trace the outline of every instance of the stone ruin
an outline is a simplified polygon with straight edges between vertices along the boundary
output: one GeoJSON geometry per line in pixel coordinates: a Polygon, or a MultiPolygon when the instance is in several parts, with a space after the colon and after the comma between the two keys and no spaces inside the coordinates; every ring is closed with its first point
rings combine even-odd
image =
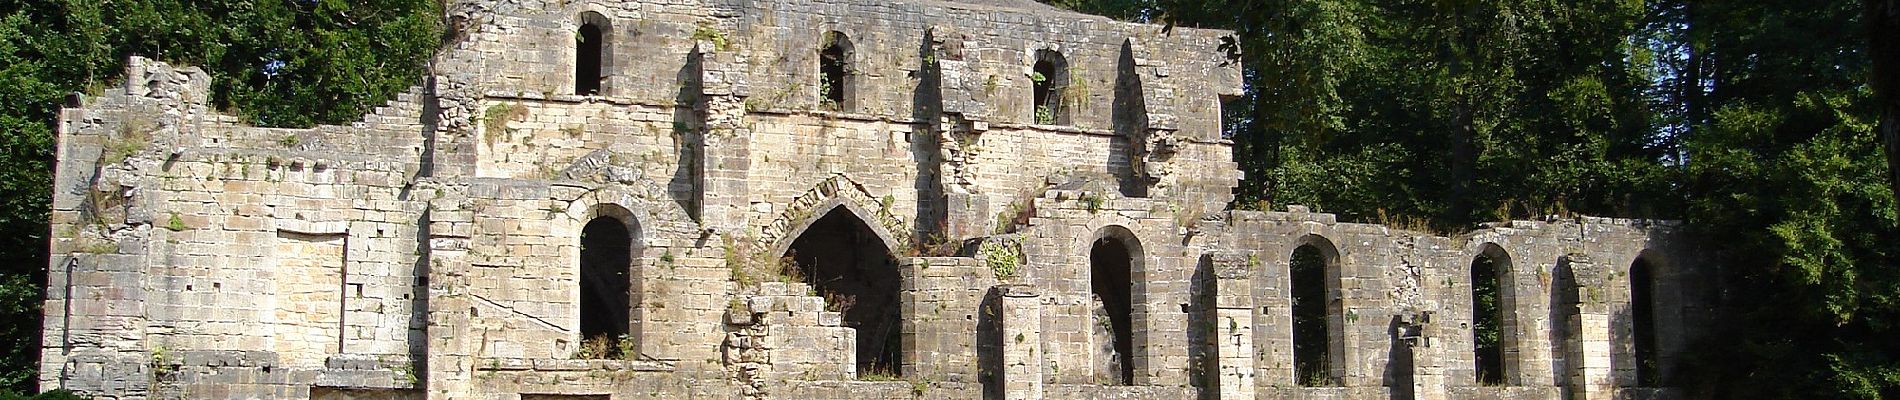
{"type": "Polygon", "coordinates": [[[73,101],[58,117],[59,142],[41,384],[102,398],[441,399],[1227,399],[1672,398],[1677,356],[1707,322],[1708,272],[1673,222],[1590,218],[1503,222],[1451,237],[1336,219],[1295,205],[1274,213],[1230,209],[1240,173],[1221,125],[1223,101],[1243,91],[1231,32],[1110,21],[1021,0],[948,1],[812,0],[458,0],[446,5],[451,39],[416,87],[350,125],[295,129],[257,128],[207,106],[209,78],[200,70],[133,58],[123,87],[73,101]]]}

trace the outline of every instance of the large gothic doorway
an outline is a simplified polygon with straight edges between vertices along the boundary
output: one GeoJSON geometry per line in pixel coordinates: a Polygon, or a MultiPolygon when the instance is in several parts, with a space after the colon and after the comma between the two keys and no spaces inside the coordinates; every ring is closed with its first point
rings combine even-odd
{"type": "Polygon", "coordinates": [[[828,310],[842,313],[844,325],[856,329],[857,370],[860,377],[874,376],[889,377],[900,376],[901,325],[900,278],[895,259],[881,238],[863,221],[843,206],[834,208],[810,226],[795,240],[785,256],[794,261],[796,268],[788,272],[812,285],[818,295],[825,297],[828,310]]]}

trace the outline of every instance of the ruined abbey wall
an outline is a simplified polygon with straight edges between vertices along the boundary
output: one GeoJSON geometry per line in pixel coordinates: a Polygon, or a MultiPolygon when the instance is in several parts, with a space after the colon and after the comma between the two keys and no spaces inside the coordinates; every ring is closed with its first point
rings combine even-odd
{"type": "Polygon", "coordinates": [[[1691,243],[1668,222],[1583,218],[1511,221],[1451,237],[1350,222],[1295,206],[1285,212],[1228,211],[1240,175],[1221,132],[1220,99],[1240,94],[1240,67],[1227,56],[1228,32],[1116,22],[1022,1],[565,1],[451,1],[452,40],[417,87],[351,125],[298,129],[254,128],[205,106],[209,79],[200,71],[134,58],[124,87],[75,100],[61,115],[42,384],[108,398],[470,398],[513,399],[692,398],[1049,398],[1664,398],[1676,355],[1698,332],[1708,276],[1691,243]],[[1295,370],[1291,254],[1307,244],[1327,254],[1328,360],[1322,377],[1305,382],[1295,370]],[[1473,258],[1501,261],[1505,379],[1481,385],[1473,353],[1473,258]],[[603,248],[627,259],[624,274],[602,279],[591,269],[603,248]],[[576,60],[599,45],[600,87],[590,92],[576,60]],[[845,76],[826,78],[824,48],[847,42],[845,76]],[[1632,299],[1631,267],[1650,267],[1653,299],[1632,299]],[[603,286],[619,298],[619,318],[588,310],[603,286]],[[604,317],[620,336],[602,350],[586,336],[604,317]],[[628,238],[618,243],[587,242],[587,236],[617,229],[628,238]],[[1653,328],[1654,350],[1639,350],[1637,325],[1653,328]],[[1060,55],[1060,70],[1037,70],[1050,54],[1060,55]],[[1042,87],[1054,87],[1052,104],[1034,102],[1042,87]],[[1654,312],[1634,322],[1638,302],[1654,312]]]}

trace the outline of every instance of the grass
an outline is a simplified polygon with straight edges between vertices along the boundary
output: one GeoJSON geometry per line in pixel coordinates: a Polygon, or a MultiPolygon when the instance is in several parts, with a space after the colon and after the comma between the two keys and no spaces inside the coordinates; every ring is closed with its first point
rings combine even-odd
{"type": "Polygon", "coordinates": [[[157,122],[144,118],[135,118],[126,121],[122,124],[116,136],[108,139],[104,146],[101,160],[101,164],[116,164],[124,161],[132,156],[144,151],[150,144],[152,140],[152,134],[160,128],[157,122]]]}
{"type": "Polygon", "coordinates": [[[495,104],[486,109],[483,114],[484,130],[485,135],[484,140],[492,147],[504,134],[508,133],[507,124],[527,116],[529,112],[526,106],[518,104],[495,104]]]}

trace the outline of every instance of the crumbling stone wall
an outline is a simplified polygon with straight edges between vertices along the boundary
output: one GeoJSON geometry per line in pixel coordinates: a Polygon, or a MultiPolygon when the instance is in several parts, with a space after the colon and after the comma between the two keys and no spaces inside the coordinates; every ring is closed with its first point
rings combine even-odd
{"type": "Polygon", "coordinates": [[[354,124],[303,129],[254,128],[205,107],[207,77],[198,71],[134,58],[125,85],[61,112],[42,382],[107,398],[843,398],[1433,398],[1670,396],[1671,389],[1645,388],[1637,381],[1628,268],[1639,255],[1655,267],[1655,325],[1664,383],[1674,356],[1696,333],[1706,273],[1692,245],[1671,223],[1587,218],[1513,221],[1450,237],[1336,220],[1322,213],[1226,211],[1240,175],[1220,128],[1220,98],[1239,94],[1240,70],[1219,48],[1229,32],[1114,22],[1020,0],[883,2],[870,0],[673,2],[466,0],[447,7],[453,39],[415,88],[354,124]],[[786,258],[801,237],[858,231],[850,253],[890,255],[895,262],[829,266],[825,273],[899,277],[895,297],[873,306],[900,313],[898,370],[868,375],[858,370],[860,328],[812,277],[788,273],[786,258]],[[1328,387],[1304,387],[1294,379],[1287,263],[1295,245],[1324,242],[1337,254],[1335,356],[1328,387]],[[1487,250],[1506,254],[1514,335],[1507,386],[1477,384],[1471,335],[1471,258],[1487,250]],[[627,320],[582,312],[581,232],[601,216],[627,226],[627,320]],[[1054,51],[1066,62],[1058,123],[1038,119],[1031,93],[1037,54],[1054,51]],[[1103,240],[1126,247],[1128,315],[1094,293],[1109,278],[1093,276],[1091,254],[1103,240]],[[850,41],[848,102],[822,101],[818,53],[826,41],[850,41]],[[580,25],[602,27],[603,80],[599,94],[574,94],[580,25]],[[625,325],[628,337],[589,342],[582,321],[625,325]],[[862,226],[809,229],[834,212],[846,223],[862,226]],[[1125,335],[1104,321],[1128,321],[1125,335]]]}

